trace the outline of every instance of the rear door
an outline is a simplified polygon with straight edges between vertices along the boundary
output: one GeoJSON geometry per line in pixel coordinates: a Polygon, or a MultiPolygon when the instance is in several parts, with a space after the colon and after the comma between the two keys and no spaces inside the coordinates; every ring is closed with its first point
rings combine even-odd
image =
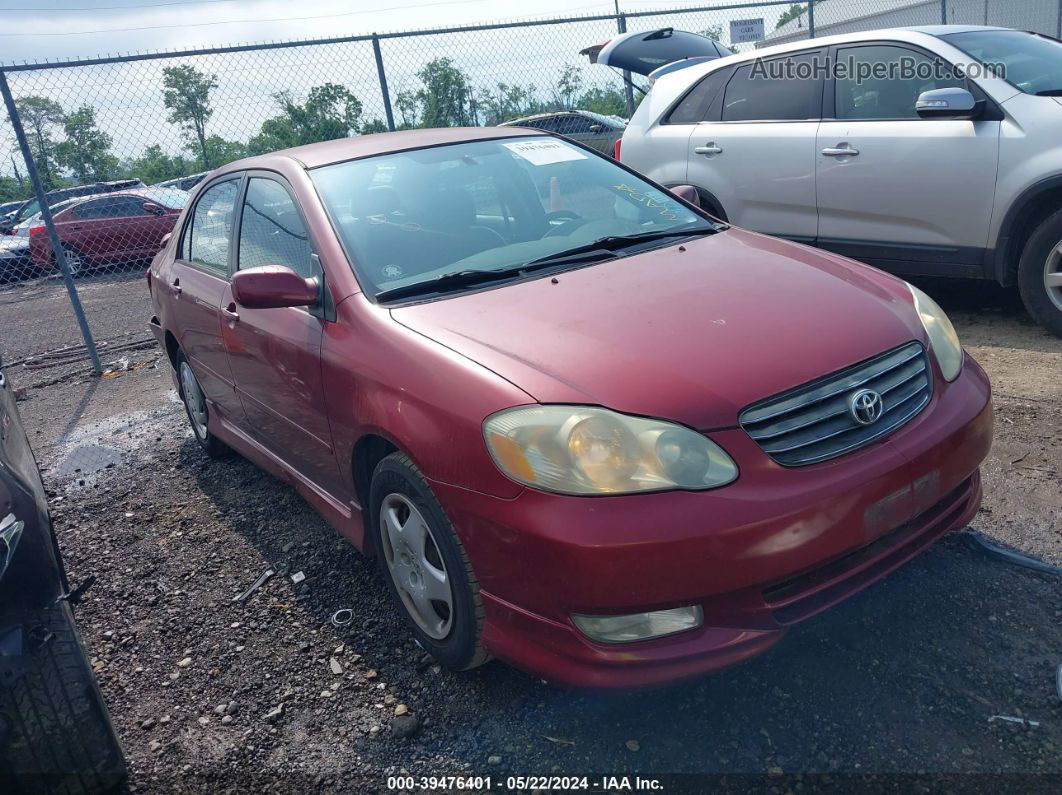
{"type": "MultiPolygon", "coordinates": [[[[334,495],[344,492],[333,450],[325,403],[320,361],[324,319],[321,311],[302,307],[254,309],[236,305],[230,297],[222,312],[223,331],[236,388],[248,420],[247,429],[255,439],[310,480],[334,495]]],[[[303,217],[292,192],[280,176],[267,172],[250,172],[239,218],[238,247],[235,253],[235,269],[240,270],[265,265],[283,265],[309,279],[323,277],[303,217]]]]}
{"type": "Polygon", "coordinates": [[[883,42],[836,48],[835,62],[848,68],[849,76],[838,74],[827,91],[826,116],[819,127],[816,157],[820,246],[902,272],[980,275],[991,215],[997,171],[1000,121],[989,117],[981,120],[923,119],[914,110],[920,92],[959,85],[979,95],[977,87],[954,75],[949,64],[926,52],[905,45],[883,42]],[[873,76],[860,80],[850,76],[875,72],[873,76]]]}
{"type": "Polygon", "coordinates": [[[732,72],[724,89],[713,101],[705,120],[696,125],[688,142],[688,182],[712,193],[731,222],[760,232],[811,242],[817,234],[817,215],[815,193],[816,137],[821,109],[823,74],[815,65],[823,63],[821,49],[738,65],[732,72]]]}
{"type": "Polygon", "coordinates": [[[243,411],[236,394],[226,346],[222,338],[221,309],[229,294],[229,278],[236,203],[242,179],[242,175],[226,175],[203,190],[185,221],[174,262],[164,273],[160,289],[170,297],[173,329],[215,415],[234,424],[243,425],[243,411]]]}

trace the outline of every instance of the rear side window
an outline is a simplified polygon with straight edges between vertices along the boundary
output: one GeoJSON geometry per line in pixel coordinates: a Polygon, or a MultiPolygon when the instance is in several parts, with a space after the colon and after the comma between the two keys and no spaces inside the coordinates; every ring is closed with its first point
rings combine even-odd
{"type": "Polygon", "coordinates": [[[83,203],[75,208],[74,213],[79,219],[101,219],[146,215],[143,205],[146,199],[135,197],[122,196],[124,197],[111,197],[83,203]]]}
{"type": "Polygon", "coordinates": [[[275,180],[264,178],[250,178],[248,185],[242,214],[238,257],[238,268],[243,269],[265,265],[284,265],[304,277],[309,278],[315,276],[308,233],[296,206],[287,190],[275,180]]]}
{"type": "Polygon", "coordinates": [[[228,272],[228,261],[234,209],[239,185],[238,178],[213,185],[206,190],[196,205],[183,242],[182,251],[183,258],[213,271],[223,274],[228,272]]]}
{"type": "Polygon", "coordinates": [[[670,113],[665,123],[676,124],[694,124],[704,120],[712,102],[726,81],[729,70],[722,68],[708,74],[688,93],[670,113]]]}
{"type": "Polygon", "coordinates": [[[725,89],[721,119],[725,121],[773,121],[817,119],[820,115],[821,95],[821,80],[816,78],[801,78],[801,74],[814,75],[813,63],[814,53],[806,53],[783,59],[773,59],[758,66],[755,62],[738,68],[725,89]]]}

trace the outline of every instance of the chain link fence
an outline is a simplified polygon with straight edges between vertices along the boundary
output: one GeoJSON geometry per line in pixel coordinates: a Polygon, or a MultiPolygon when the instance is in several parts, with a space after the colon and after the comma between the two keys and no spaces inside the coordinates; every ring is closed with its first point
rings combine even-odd
{"type": "Polygon", "coordinates": [[[196,185],[209,170],[241,157],[328,139],[414,127],[503,124],[518,119],[569,135],[609,154],[640,95],[636,85],[645,81],[590,62],[579,51],[626,31],[648,31],[668,27],[703,34],[737,51],[810,37],[899,25],[953,23],[1003,25],[1057,35],[1062,21],[1062,0],[819,0],[813,3],[772,0],[451,28],[9,66],[0,70],[9,123],[0,129],[0,200],[13,202],[0,210],[0,349],[8,376],[25,385],[55,380],[55,373],[120,371],[130,352],[155,344],[145,325],[151,312],[143,273],[196,185]],[[734,40],[750,25],[762,27],[762,41],[734,40]]]}

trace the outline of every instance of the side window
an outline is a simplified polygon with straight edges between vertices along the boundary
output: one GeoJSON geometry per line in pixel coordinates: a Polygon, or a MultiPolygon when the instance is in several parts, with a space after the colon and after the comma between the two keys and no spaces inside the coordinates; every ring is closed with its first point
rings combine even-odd
{"type": "Polygon", "coordinates": [[[144,203],[149,200],[145,198],[128,196],[122,196],[120,197],[114,197],[106,201],[106,209],[104,217],[125,217],[142,216],[147,214],[143,207],[144,203]]]}
{"type": "Polygon", "coordinates": [[[711,104],[726,80],[729,70],[722,68],[708,74],[687,94],[671,112],[665,123],[674,124],[694,124],[704,120],[711,104]]]}
{"type": "Polygon", "coordinates": [[[182,251],[183,258],[209,269],[223,274],[228,272],[228,260],[234,209],[239,186],[239,179],[233,179],[210,186],[197,202],[183,242],[182,251]]]}
{"type": "Polygon", "coordinates": [[[238,268],[243,269],[264,265],[285,265],[306,278],[315,276],[308,234],[297,208],[289,193],[281,184],[271,179],[252,177],[249,181],[242,214],[238,256],[238,268]]]}
{"type": "Polygon", "coordinates": [[[592,122],[587,118],[574,114],[569,114],[559,119],[558,132],[562,134],[586,134],[591,132],[591,128],[592,122]]]}
{"type": "Polygon", "coordinates": [[[838,64],[843,65],[844,77],[839,74],[835,82],[835,117],[839,119],[920,119],[914,107],[921,92],[940,88],[965,86],[965,81],[955,76],[949,65],[942,61],[903,47],[884,45],[861,46],[838,50],[838,64]]]}
{"type": "Polygon", "coordinates": [[[73,215],[80,219],[96,219],[106,217],[108,199],[84,202],[73,208],[73,215]]]}
{"type": "Polygon", "coordinates": [[[523,126],[551,132],[555,132],[558,130],[556,118],[543,118],[523,123],[519,126],[523,126]]]}
{"type": "Polygon", "coordinates": [[[820,115],[821,81],[815,77],[800,77],[803,73],[814,74],[813,64],[816,54],[806,53],[796,56],[749,64],[736,69],[725,90],[721,117],[723,121],[796,120],[818,119],[820,115]]]}

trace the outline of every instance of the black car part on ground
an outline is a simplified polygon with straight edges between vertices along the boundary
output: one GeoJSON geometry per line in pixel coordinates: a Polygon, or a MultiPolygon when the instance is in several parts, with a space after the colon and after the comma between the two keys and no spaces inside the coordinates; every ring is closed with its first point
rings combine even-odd
{"type": "Polygon", "coordinates": [[[126,777],[124,757],[74,623],[71,608],[85,589],[70,589],[47,509],[43,485],[15,406],[15,402],[0,369],[0,793],[35,792],[94,793],[110,791],[126,777]]]}

